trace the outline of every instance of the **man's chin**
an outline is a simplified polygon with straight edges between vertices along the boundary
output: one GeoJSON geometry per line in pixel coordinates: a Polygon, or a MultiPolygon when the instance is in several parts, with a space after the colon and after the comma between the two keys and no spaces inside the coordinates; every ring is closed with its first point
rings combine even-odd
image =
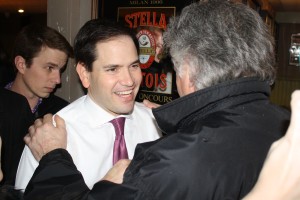
{"type": "Polygon", "coordinates": [[[49,97],[51,93],[42,93],[44,94],[40,94],[39,97],[40,98],[48,98],[49,97]]]}
{"type": "Polygon", "coordinates": [[[120,108],[118,113],[121,115],[123,115],[121,114],[127,115],[132,113],[134,108],[134,102],[130,105],[125,105],[127,106],[123,105],[124,106],[120,108]]]}

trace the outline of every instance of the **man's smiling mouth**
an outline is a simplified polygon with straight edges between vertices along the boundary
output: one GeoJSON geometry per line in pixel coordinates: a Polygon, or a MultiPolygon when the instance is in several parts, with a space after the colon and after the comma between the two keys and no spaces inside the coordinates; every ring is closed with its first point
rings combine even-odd
{"type": "Polygon", "coordinates": [[[134,91],[132,90],[128,90],[126,91],[114,92],[118,95],[128,95],[132,93],[134,91]]]}

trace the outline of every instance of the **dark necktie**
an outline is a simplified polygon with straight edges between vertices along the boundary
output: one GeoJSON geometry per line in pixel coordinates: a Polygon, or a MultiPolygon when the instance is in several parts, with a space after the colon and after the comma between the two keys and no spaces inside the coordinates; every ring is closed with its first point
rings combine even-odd
{"type": "Polygon", "coordinates": [[[128,155],[125,141],[124,136],[124,129],[125,117],[121,117],[119,118],[113,119],[111,122],[113,125],[115,129],[116,137],[114,144],[113,157],[113,164],[115,164],[118,160],[123,159],[127,159],[128,157],[128,155]]]}

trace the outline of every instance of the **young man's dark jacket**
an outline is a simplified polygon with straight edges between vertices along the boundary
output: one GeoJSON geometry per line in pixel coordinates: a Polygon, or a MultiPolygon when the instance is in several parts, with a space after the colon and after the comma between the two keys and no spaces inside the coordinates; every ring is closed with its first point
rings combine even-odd
{"type": "Polygon", "coordinates": [[[34,114],[34,117],[35,119],[40,118],[49,113],[54,114],[55,114],[60,110],[69,104],[67,101],[53,94],[49,94],[51,95],[47,98],[44,98],[39,106],[37,110],[34,114]]]}
{"type": "Polygon", "coordinates": [[[43,99],[36,112],[32,113],[29,105],[27,100],[24,96],[6,89],[2,88],[0,90],[0,134],[2,137],[2,143],[1,162],[2,169],[4,173],[4,178],[1,183],[4,184],[14,185],[19,161],[25,145],[23,138],[28,133],[28,129],[30,125],[32,125],[35,119],[40,118],[49,113],[54,114],[67,105],[69,103],[63,99],[52,94],[47,98],[43,99]]]}
{"type": "Polygon", "coordinates": [[[33,124],[34,119],[28,103],[26,98],[21,95],[3,88],[0,88],[0,134],[2,141],[1,162],[1,166],[3,171],[4,177],[1,183],[9,184],[10,185],[14,185],[18,164],[25,144],[23,138],[28,132],[29,126],[33,124]]]}
{"type": "Polygon", "coordinates": [[[286,132],[290,116],[290,112],[270,103],[269,98],[270,88],[268,84],[255,78],[245,78],[237,80],[226,82],[196,92],[178,99],[170,103],[153,110],[156,119],[161,129],[168,135],[157,141],[142,144],[138,145],[133,159],[124,176],[124,183],[119,185],[104,181],[98,182],[91,191],[86,186],[80,173],[76,169],[69,154],[66,150],[58,149],[51,152],[43,157],[25,192],[25,199],[42,199],[46,197],[50,199],[138,199],[179,200],[240,199],[250,191],[256,181],[271,144],[286,132]]]}

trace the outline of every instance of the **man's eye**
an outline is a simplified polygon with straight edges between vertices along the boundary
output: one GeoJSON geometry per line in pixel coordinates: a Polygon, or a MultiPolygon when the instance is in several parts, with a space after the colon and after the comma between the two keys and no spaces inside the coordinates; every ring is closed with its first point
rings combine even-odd
{"type": "Polygon", "coordinates": [[[141,66],[139,64],[135,64],[131,66],[134,68],[139,68],[141,66]]]}
{"type": "Polygon", "coordinates": [[[54,68],[55,67],[49,66],[48,65],[47,70],[52,71],[54,68]]]}
{"type": "Polygon", "coordinates": [[[114,72],[118,69],[114,68],[110,68],[106,70],[110,72],[114,72]]]}

